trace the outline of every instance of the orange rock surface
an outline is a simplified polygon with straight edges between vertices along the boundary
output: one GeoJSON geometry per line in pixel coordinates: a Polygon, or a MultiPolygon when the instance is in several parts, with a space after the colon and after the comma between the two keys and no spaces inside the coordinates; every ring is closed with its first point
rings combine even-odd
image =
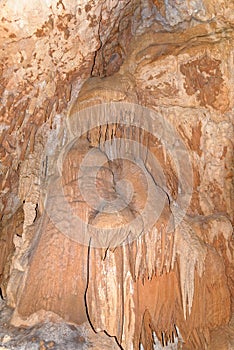
{"type": "Polygon", "coordinates": [[[234,1],[197,0],[192,2],[156,1],[89,1],[53,0],[32,2],[3,0],[0,5],[0,100],[0,158],[0,205],[1,221],[0,244],[0,282],[1,294],[14,309],[12,325],[32,325],[49,320],[82,324],[87,321],[96,332],[105,332],[116,340],[117,346],[126,350],[137,349],[141,346],[146,350],[153,350],[156,337],[164,346],[177,341],[178,349],[228,349],[232,346],[234,281],[233,258],[233,89],[234,77],[233,73],[234,1]]]}

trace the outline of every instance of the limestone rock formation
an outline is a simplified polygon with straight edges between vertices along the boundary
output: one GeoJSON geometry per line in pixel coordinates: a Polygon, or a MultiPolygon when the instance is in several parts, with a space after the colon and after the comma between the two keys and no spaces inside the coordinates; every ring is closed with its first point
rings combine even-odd
{"type": "Polygon", "coordinates": [[[163,347],[175,342],[177,349],[228,349],[233,345],[233,324],[230,320],[234,309],[233,224],[233,82],[234,2],[225,0],[168,1],[158,0],[85,1],[53,0],[32,2],[4,0],[0,3],[1,24],[0,105],[1,126],[0,145],[1,226],[0,239],[0,282],[1,294],[13,311],[11,322],[14,326],[36,326],[49,322],[66,322],[77,326],[89,323],[94,332],[104,332],[115,340],[116,346],[126,350],[142,348],[152,350],[159,341],[163,347]]]}

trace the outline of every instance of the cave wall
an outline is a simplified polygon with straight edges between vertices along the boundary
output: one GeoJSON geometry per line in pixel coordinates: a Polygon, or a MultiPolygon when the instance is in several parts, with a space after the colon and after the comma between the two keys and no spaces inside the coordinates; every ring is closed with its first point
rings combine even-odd
{"type": "MultiPolygon", "coordinates": [[[[233,305],[233,243],[232,239],[233,205],[232,173],[233,169],[233,1],[210,1],[180,2],[148,1],[84,2],[80,5],[67,0],[28,3],[21,1],[18,7],[11,1],[3,1],[1,5],[1,132],[1,194],[0,279],[2,294],[15,310],[12,322],[17,325],[35,323],[50,316],[54,320],[57,314],[70,322],[83,323],[88,317],[95,331],[107,331],[125,349],[138,348],[140,341],[146,349],[152,349],[154,331],[162,343],[172,340],[180,333],[185,343],[184,348],[204,349],[211,341],[212,330],[229,322],[233,305]],[[183,208],[183,199],[186,195],[187,174],[179,174],[170,149],[160,142],[168,136],[156,129],[162,125],[155,120],[156,137],[152,137],[152,133],[139,131],[139,127],[123,127],[118,119],[97,128],[101,115],[97,113],[97,123],[71,147],[71,141],[81,133],[82,126],[79,122],[81,116],[89,117],[89,109],[109,102],[144,106],[171,125],[185,145],[192,169],[192,192],[188,207],[183,208]],[[144,154],[139,157],[156,182],[155,197],[151,210],[159,210],[159,218],[148,232],[145,228],[146,220],[142,222],[144,235],[139,235],[139,226],[134,237],[127,241],[126,232],[118,231],[122,224],[130,223],[150,197],[144,182],[138,181],[142,175],[137,162],[132,168],[126,160],[116,164],[99,152],[103,142],[112,140],[114,136],[133,141],[145,146],[157,159],[165,177],[163,186],[157,171],[148,164],[144,154]],[[124,178],[131,182],[136,194],[135,200],[116,217],[101,210],[97,212],[81,199],[76,185],[78,173],[82,159],[90,149],[96,151],[89,167],[90,173],[98,160],[104,165],[97,188],[107,200],[116,197],[112,176],[124,178]],[[110,223],[115,235],[101,242],[90,232],[84,243],[77,239],[75,226],[70,235],[65,234],[54,218],[49,197],[59,168],[65,197],[74,214],[101,230],[110,223]],[[182,198],[183,219],[169,234],[166,229],[169,219],[176,221],[180,213],[172,204],[182,198]],[[157,208],[156,201],[164,203],[162,212],[157,208]]],[[[176,159],[188,170],[182,155],[176,159]]]]}

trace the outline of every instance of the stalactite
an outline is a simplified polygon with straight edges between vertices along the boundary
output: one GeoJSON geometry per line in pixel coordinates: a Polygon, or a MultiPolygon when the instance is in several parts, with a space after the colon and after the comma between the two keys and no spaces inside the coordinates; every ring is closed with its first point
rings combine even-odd
{"type": "Polygon", "coordinates": [[[229,322],[231,310],[231,293],[233,297],[233,267],[231,187],[232,145],[231,116],[233,104],[231,84],[233,73],[230,69],[233,34],[231,5],[222,4],[222,10],[211,1],[204,4],[197,0],[196,5],[158,1],[148,2],[121,1],[77,7],[68,1],[44,9],[43,17],[28,22],[27,38],[24,34],[27,27],[18,28],[17,16],[11,21],[3,20],[0,29],[6,41],[1,67],[0,89],[3,94],[1,111],[4,123],[1,130],[1,189],[3,196],[0,206],[2,222],[0,241],[0,291],[14,309],[12,324],[29,326],[47,319],[80,324],[88,320],[95,332],[105,332],[116,340],[119,347],[125,350],[142,348],[152,350],[157,338],[163,347],[178,338],[184,349],[208,349],[215,330],[229,322]]]}
{"type": "MultiPolygon", "coordinates": [[[[180,283],[181,287],[183,304],[184,316],[185,320],[187,317],[187,301],[188,303],[188,312],[190,315],[193,302],[194,288],[194,278],[195,268],[197,268],[198,273],[201,278],[204,268],[204,261],[206,257],[207,251],[206,246],[196,235],[189,224],[184,220],[175,228],[175,239],[173,256],[172,261],[172,266],[173,266],[177,255],[179,259],[180,263],[180,283]]],[[[175,223],[177,218],[180,214],[178,209],[174,207],[173,211],[175,215],[175,223]]]]}

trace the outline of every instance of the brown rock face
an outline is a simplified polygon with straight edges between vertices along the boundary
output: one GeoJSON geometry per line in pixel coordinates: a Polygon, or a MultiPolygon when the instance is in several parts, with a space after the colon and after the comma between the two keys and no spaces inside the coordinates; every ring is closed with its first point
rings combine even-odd
{"type": "Polygon", "coordinates": [[[0,150],[1,222],[0,245],[0,284],[2,296],[14,310],[11,323],[17,326],[31,325],[48,320],[59,322],[63,320],[79,325],[88,321],[95,332],[105,332],[116,340],[117,347],[128,350],[142,347],[146,350],[154,349],[158,339],[164,347],[176,341],[176,349],[230,349],[233,345],[233,322],[229,324],[233,310],[234,285],[233,254],[233,88],[233,45],[234,3],[230,1],[199,0],[192,2],[156,1],[84,1],[79,3],[68,0],[27,3],[23,0],[16,5],[13,1],[5,0],[0,3],[1,60],[0,67],[1,121],[0,150]]]}
{"type": "Polygon", "coordinates": [[[182,73],[185,75],[186,79],[185,88],[188,95],[192,95],[196,94],[201,106],[210,106],[216,109],[219,109],[223,112],[228,109],[229,105],[229,100],[227,95],[222,93],[227,90],[223,84],[223,80],[222,75],[220,68],[221,61],[213,59],[213,61],[210,57],[204,56],[201,59],[195,60],[181,66],[180,68],[182,73]],[[224,100],[222,106],[218,102],[221,96],[224,100]]]}

